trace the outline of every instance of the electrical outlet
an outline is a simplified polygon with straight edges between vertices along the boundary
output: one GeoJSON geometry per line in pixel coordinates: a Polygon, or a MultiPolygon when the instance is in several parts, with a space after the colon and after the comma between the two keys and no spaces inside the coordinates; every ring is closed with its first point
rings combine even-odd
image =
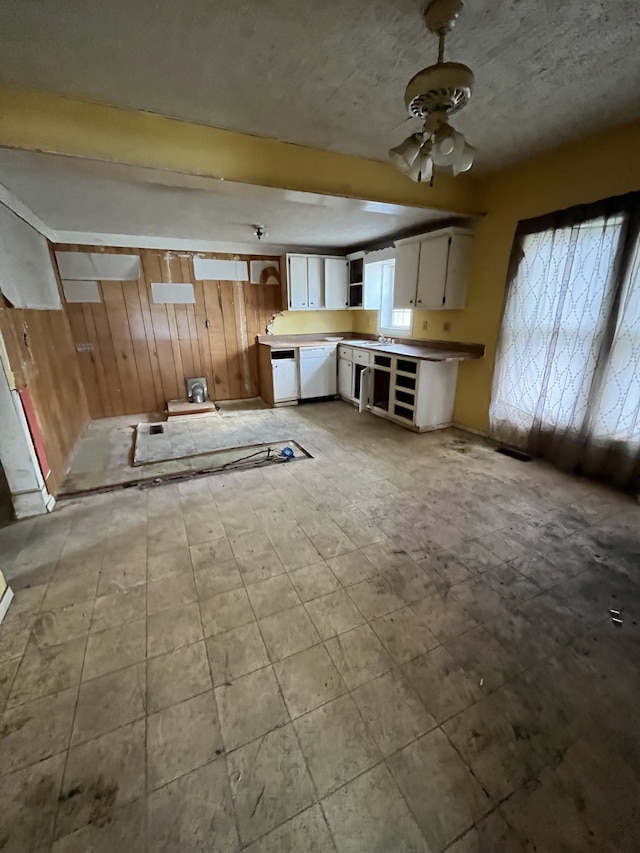
{"type": "Polygon", "coordinates": [[[450,332],[451,328],[451,323],[447,321],[443,323],[443,331],[448,332],[450,332]]]}
{"type": "Polygon", "coordinates": [[[422,323],[422,329],[423,331],[427,331],[428,327],[428,320],[424,319],[422,323]]]}

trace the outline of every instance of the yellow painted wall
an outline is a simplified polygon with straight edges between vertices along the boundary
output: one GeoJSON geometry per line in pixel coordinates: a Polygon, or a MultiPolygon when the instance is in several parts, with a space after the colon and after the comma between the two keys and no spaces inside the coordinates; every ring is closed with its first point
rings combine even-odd
{"type": "Polygon", "coordinates": [[[353,317],[352,324],[352,330],[355,332],[369,334],[377,334],[378,312],[373,310],[359,310],[357,311],[352,311],[351,313],[353,317]]]}
{"type": "MultiPolygon", "coordinates": [[[[640,189],[640,121],[618,127],[542,155],[520,166],[505,171],[487,181],[485,191],[488,215],[477,224],[467,305],[463,312],[445,312],[452,323],[450,335],[454,340],[484,342],[488,350],[484,360],[464,362],[460,367],[454,415],[456,422],[480,430],[486,431],[496,345],[503,312],[507,269],[515,231],[518,221],[568,207],[640,189]]],[[[446,318],[443,312],[421,312],[416,317],[417,324],[427,317],[430,327],[425,336],[436,338],[445,337],[430,325],[446,318]]]]}
{"type": "Polygon", "coordinates": [[[351,332],[373,334],[377,334],[377,311],[367,310],[336,310],[332,311],[322,310],[318,311],[285,311],[274,320],[273,334],[303,334],[317,332],[351,332]]]}
{"type": "Polygon", "coordinates": [[[359,312],[343,310],[331,310],[304,311],[285,311],[275,319],[273,326],[273,333],[278,335],[287,334],[303,334],[317,332],[335,333],[352,331],[352,317],[359,312]]]}
{"type": "Polygon", "coordinates": [[[252,184],[427,207],[462,213],[478,213],[482,211],[478,180],[470,174],[456,179],[442,175],[433,187],[410,181],[389,164],[182,121],[150,113],[122,109],[25,89],[0,86],[0,146],[62,154],[177,171],[252,184]]]}

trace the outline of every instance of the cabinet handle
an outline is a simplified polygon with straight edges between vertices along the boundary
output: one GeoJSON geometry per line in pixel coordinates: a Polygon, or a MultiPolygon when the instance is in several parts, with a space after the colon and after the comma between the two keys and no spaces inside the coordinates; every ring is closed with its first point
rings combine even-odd
{"type": "Polygon", "coordinates": [[[422,301],[423,300],[419,299],[418,298],[417,303],[421,303],[422,301]]]}
{"type": "Polygon", "coordinates": [[[413,300],[409,300],[410,304],[413,304],[413,300]]]}

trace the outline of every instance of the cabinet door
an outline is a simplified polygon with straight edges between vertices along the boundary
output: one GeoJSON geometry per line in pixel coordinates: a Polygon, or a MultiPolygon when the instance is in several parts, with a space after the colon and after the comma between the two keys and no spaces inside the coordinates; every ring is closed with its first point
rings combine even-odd
{"type": "Polygon", "coordinates": [[[449,252],[445,292],[445,299],[443,307],[447,309],[463,309],[465,306],[470,267],[471,254],[473,243],[473,236],[469,234],[459,234],[453,233],[449,252]]]}
{"type": "Polygon", "coordinates": [[[338,361],[338,392],[340,396],[349,399],[353,399],[353,365],[352,361],[341,358],[338,361]]]}
{"type": "Polygon", "coordinates": [[[417,285],[420,247],[420,243],[416,242],[397,246],[396,255],[394,285],[394,308],[410,309],[415,307],[416,291],[417,285]]]}
{"type": "Polygon", "coordinates": [[[365,264],[364,294],[363,303],[364,309],[371,310],[380,310],[382,299],[382,272],[383,262],[365,264]]]}
{"type": "Polygon", "coordinates": [[[307,262],[308,300],[308,307],[317,309],[323,307],[323,274],[324,258],[316,256],[308,256],[307,262]]]}
{"type": "Polygon", "coordinates": [[[272,361],[274,400],[275,402],[298,399],[298,380],[297,363],[293,360],[272,361]]]}
{"type": "Polygon", "coordinates": [[[327,309],[343,309],[347,307],[347,302],[348,270],[346,261],[338,258],[326,258],[324,261],[324,278],[325,296],[324,307],[327,309]]]}
{"type": "Polygon", "coordinates": [[[447,234],[427,239],[421,242],[418,276],[417,301],[417,307],[425,309],[441,309],[445,307],[445,289],[449,248],[451,237],[447,234]]]}
{"type": "Polygon", "coordinates": [[[288,259],[288,276],[289,298],[289,307],[295,309],[308,308],[308,289],[307,260],[306,256],[292,255],[288,259]]]}

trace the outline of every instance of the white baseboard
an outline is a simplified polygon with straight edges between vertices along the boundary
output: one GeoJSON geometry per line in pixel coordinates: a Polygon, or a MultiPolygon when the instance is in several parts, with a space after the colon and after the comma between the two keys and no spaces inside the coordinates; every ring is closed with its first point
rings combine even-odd
{"type": "Polygon", "coordinates": [[[0,600],[0,624],[2,622],[10,604],[14,596],[13,591],[10,586],[7,586],[0,600]]]}
{"type": "Polygon", "coordinates": [[[12,499],[15,515],[18,520],[42,514],[53,511],[56,502],[54,497],[48,491],[45,485],[41,489],[15,493],[12,494],[12,499]]]}

